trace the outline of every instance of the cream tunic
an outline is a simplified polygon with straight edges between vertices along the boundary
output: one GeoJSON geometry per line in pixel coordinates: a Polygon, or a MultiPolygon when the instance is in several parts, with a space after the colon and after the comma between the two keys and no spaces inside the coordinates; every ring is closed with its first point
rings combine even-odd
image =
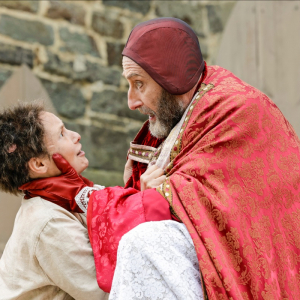
{"type": "Polygon", "coordinates": [[[101,300],[108,299],[108,294],[104,293],[97,285],[93,254],[88,237],[84,215],[74,215],[59,206],[38,197],[27,200],[23,200],[15,220],[13,232],[6,246],[0,262],[0,300],[11,300],[15,299],[22,300],[67,300],[71,299],[86,300],[101,300]]]}

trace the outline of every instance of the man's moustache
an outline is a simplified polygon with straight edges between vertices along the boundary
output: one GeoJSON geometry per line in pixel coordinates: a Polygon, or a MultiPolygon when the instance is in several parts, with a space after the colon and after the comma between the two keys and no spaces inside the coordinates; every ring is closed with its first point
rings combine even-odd
{"type": "Polygon", "coordinates": [[[143,114],[152,114],[156,116],[156,113],[152,110],[148,108],[144,107],[140,107],[139,109],[138,107],[139,112],[143,114]]]}

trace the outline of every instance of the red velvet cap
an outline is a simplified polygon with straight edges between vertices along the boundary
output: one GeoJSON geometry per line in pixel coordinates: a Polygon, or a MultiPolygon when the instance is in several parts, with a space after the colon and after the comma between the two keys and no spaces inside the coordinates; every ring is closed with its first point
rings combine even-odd
{"type": "Polygon", "coordinates": [[[167,91],[172,94],[177,95],[183,94],[191,90],[196,84],[204,68],[205,64],[202,56],[198,39],[196,35],[190,26],[181,20],[174,18],[157,18],[139,24],[135,26],[130,35],[123,51],[121,55],[129,57],[141,67],[160,85],[167,91]]]}

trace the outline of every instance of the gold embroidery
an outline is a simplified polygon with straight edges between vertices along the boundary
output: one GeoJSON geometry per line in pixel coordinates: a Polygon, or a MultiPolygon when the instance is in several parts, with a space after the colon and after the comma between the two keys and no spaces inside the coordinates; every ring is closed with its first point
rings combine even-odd
{"type": "Polygon", "coordinates": [[[300,209],[298,209],[290,214],[286,214],[283,219],[282,221],[283,227],[284,225],[287,240],[290,244],[300,249],[300,225],[299,227],[300,221],[300,209]]]}
{"type": "Polygon", "coordinates": [[[238,173],[242,178],[245,185],[249,191],[257,193],[258,195],[262,195],[263,191],[266,186],[264,182],[264,172],[265,166],[263,161],[262,158],[257,158],[249,163],[243,162],[242,167],[238,169],[238,173]]]}
{"type": "Polygon", "coordinates": [[[275,281],[274,279],[270,285],[266,283],[265,287],[265,291],[262,292],[262,296],[264,300],[276,300],[278,299],[277,295],[277,291],[278,289],[275,281]]]}
{"type": "Polygon", "coordinates": [[[168,201],[168,202],[170,206],[170,210],[173,215],[180,220],[180,217],[179,217],[174,209],[172,201],[172,192],[170,182],[170,178],[166,178],[166,179],[162,185],[163,186],[161,186],[155,189],[168,201]]]}
{"type": "MultiPolygon", "coordinates": [[[[209,298],[214,299],[246,299],[263,300],[297,298],[299,294],[300,278],[298,249],[300,249],[300,210],[295,212],[295,207],[300,203],[300,175],[299,142],[293,136],[288,123],[283,127],[284,119],[275,106],[270,110],[271,102],[261,93],[236,78],[227,79],[219,77],[230,75],[228,71],[216,68],[210,68],[221,71],[210,81],[212,88],[208,95],[200,97],[201,101],[197,102],[187,116],[188,127],[184,124],[178,137],[177,150],[172,150],[171,159],[167,172],[172,189],[172,193],[166,197],[175,211],[186,225],[193,239],[199,258],[199,263],[209,298]],[[276,288],[272,281],[276,276],[276,288]],[[273,123],[275,114],[278,122],[273,123]]],[[[163,185],[163,196],[166,191],[163,185]]]]}
{"type": "Polygon", "coordinates": [[[214,88],[214,85],[210,84],[205,85],[207,84],[202,83],[201,86],[201,88],[199,90],[199,98],[194,100],[193,109],[189,111],[187,115],[186,120],[183,125],[180,131],[180,133],[177,139],[178,141],[178,145],[175,145],[171,151],[170,156],[170,160],[171,162],[167,168],[167,170],[171,170],[173,166],[173,164],[172,162],[180,152],[182,148],[181,149],[182,143],[182,137],[187,126],[189,119],[191,116],[194,110],[195,106],[197,106],[197,104],[207,92],[214,88]]]}

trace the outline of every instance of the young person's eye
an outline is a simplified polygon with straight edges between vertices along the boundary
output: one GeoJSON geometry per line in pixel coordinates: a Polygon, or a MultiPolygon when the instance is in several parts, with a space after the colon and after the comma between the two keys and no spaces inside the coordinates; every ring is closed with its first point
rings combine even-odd
{"type": "Polygon", "coordinates": [[[63,131],[61,131],[60,136],[63,137],[64,136],[63,131]]]}

